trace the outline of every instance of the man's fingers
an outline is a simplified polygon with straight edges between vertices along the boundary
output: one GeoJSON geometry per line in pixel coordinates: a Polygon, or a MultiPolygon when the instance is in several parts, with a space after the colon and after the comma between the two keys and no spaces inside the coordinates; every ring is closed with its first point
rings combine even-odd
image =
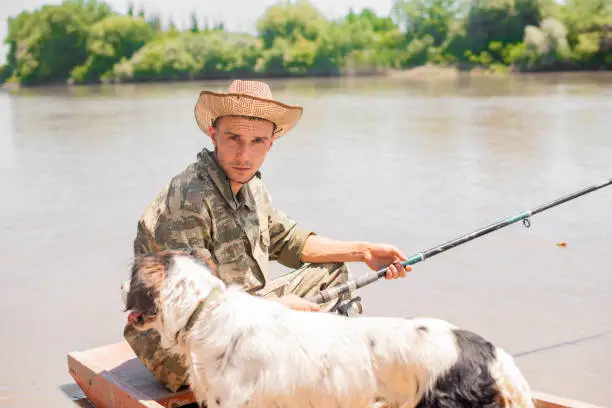
{"type": "Polygon", "coordinates": [[[319,305],[311,303],[298,303],[300,304],[295,304],[291,305],[291,308],[296,310],[314,312],[318,312],[321,310],[319,305]]]}
{"type": "Polygon", "coordinates": [[[388,266],[385,277],[387,280],[396,279],[400,277],[404,277],[406,276],[406,272],[410,272],[412,269],[410,265],[406,265],[404,268],[401,263],[396,261],[388,266]]]}
{"type": "Polygon", "coordinates": [[[401,261],[407,261],[407,257],[397,248],[393,246],[392,248],[392,252],[394,256],[398,257],[401,261]]]}
{"type": "Polygon", "coordinates": [[[392,264],[391,266],[390,264],[391,275],[393,279],[396,279],[398,274],[397,271],[397,270],[394,264],[392,264]]]}
{"type": "Polygon", "coordinates": [[[394,269],[394,273],[393,275],[394,279],[398,279],[399,278],[401,273],[400,271],[403,270],[403,269],[399,263],[394,263],[396,264],[393,264],[394,269]]]}
{"type": "Polygon", "coordinates": [[[399,273],[399,277],[405,277],[406,275],[406,270],[402,265],[398,263],[397,268],[399,273]]]}
{"type": "Polygon", "coordinates": [[[395,264],[390,264],[387,270],[386,277],[386,279],[396,279],[399,277],[399,273],[397,268],[395,264]]]}
{"type": "Polygon", "coordinates": [[[303,300],[299,306],[300,307],[304,310],[311,311],[320,311],[320,305],[315,303],[304,300],[303,300]]]}
{"type": "Polygon", "coordinates": [[[392,278],[392,273],[391,266],[393,265],[389,266],[388,266],[386,271],[385,278],[387,280],[393,279],[392,278]]]}

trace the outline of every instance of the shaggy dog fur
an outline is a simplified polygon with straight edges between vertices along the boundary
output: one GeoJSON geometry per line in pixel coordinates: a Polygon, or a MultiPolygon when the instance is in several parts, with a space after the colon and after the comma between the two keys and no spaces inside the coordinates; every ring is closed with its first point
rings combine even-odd
{"type": "Polygon", "coordinates": [[[251,295],[224,283],[215,276],[215,266],[197,252],[163,251],[135,259],[126,300],[129,321],[139,330],[156,329],[160,332],[162,346],[185,356],[190,378],[190,385],[198,401],[209,408],[260,408],[267,407],[290,408],[363,408],[375,406],[394,406],[426,408],[533,407],[530,388],[509,354],[476,334],[456,327],[444,321],[431,318],[344,317],[336,314],[294,311],[276,302],[251,295]]]}

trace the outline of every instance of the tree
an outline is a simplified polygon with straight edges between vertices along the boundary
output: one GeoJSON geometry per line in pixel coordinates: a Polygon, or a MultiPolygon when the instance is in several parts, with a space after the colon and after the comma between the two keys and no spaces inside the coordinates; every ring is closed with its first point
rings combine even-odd
{"type": "Polygon", "coordinates": [[[463,10],[463,3],[458,0],[396,0],[392,10],[392,14],[402,30],[406,33],[406,38],[408,43],[416,39],[422,39],[428,36],[432,38],[434,46],[438,46],[446,41],[453,27],[453,23],[457,20],[463,10]]]}
{"type": "Polygon", "coordinates": [[[475,54],[488,50],[490,42],[496,42],[504,46],[522,42],[525,29],[529,25],[538,27],[543,17],[543,5],[549,0],[474,0],[467,18],[466,36],[468,41],[467,49],[475,54]]]}
{"type": "Polygon", "coordinates": [[[163,30],[161,17],[158,13],[154,13],[147,21],[147,22],[154,32],[159,33],[163,30]]]}
{"type": "Polygon", "coordinates": [[[561,12],[562,20],[568,29],[568,42],[575,52],[575,59],[593,68],[607,66],[612,66],[612,2],[608,0],[566,0],[561,12]]]}
{"type": "Polygon", "coordinates": [[[190,31],[194,33],[198,33],[200,31],[199,29],[197,17],[195,11],[191,13],[191,29],[190,31]]]}
{"type": "Polygon", "coordinates": [[[264,44],[264,48],[271,48],[277,38],[282,38],[294,42],[299,38],[303,38],[310,41],[316,40],[320,33],[326,28],[327,22],[319,10],[314,7],[308,0],[298,0],[294,3],[279,3],[273,6],[269,7],[257,22],[257,31],[264,44]]]}
{"type": "Polygon", "coordinates": [[[113,65],[123,58],[129,58],[138,50],[153,38],[155,31],[141,18],[134,18],[129,16],[113,15],[102,20],[92,26],[87,41],[88,58],[85,64],[75,67],[72,73],[72,79],[78,82],[94,81],[99,79],[112,69],[113,65]]]}
{"type": "Polygon", "coordinates": [[[67,80],[73,67],[84,63],[87,58],[87,50],[86,43],[90,25],[111,14],[110,10],[106,4],[93,1],[73,1],[66,1],[60,5],[47,5],[33,12],[22,12],[15,18],[9,18],[9,30],[6,41],[9,45],[8,66],[16,80],[24,84],[33,84],[67,80]]]}

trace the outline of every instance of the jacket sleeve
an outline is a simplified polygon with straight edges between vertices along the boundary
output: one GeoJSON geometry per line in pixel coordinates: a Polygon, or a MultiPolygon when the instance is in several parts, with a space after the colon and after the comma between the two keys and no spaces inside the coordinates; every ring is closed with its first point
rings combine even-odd
{"type": "Polygon", "coordinates": [[[269,254],[271,260],[278,260],[279,263],[290,268],[298,268],[304,265],[301,259],[302,252],[308,237],[315,234],[315,232],[299,227],[296,222],[287,215],[278,209],[272,208],[269,217],[269,227],[270,243],[269,254]]]}
{"type": "Polygon", "coordinates": [[[167,249],[183,249],[200,248],[209,258],[212,251],[212,242],[210,234],[211,226],[211,219],[205,211],[196,211],[186,205],[184,200],[173,196],[178,194],[177,190],[171,188],[167,190],[167,194],[161,193],[147,209],[137,224],[137,233],[134,242],[134,255],[137,256],[145,253],[167,249]]]}

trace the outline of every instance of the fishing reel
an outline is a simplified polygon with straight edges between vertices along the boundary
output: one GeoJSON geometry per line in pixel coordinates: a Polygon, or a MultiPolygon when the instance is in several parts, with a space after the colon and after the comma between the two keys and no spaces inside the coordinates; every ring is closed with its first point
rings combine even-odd
{"type": "MultiPolygon", "coordinates": [[[[360,296],[357,296],[357,297],[340,301],[330,309],[330,312],[336,312],[341,315],[349,317],[349,310],[352,308],[354,303],[359,302],[362,300],[360,296]]],[[[357,306],[361,309],[360,305],[357,306]]]]}

